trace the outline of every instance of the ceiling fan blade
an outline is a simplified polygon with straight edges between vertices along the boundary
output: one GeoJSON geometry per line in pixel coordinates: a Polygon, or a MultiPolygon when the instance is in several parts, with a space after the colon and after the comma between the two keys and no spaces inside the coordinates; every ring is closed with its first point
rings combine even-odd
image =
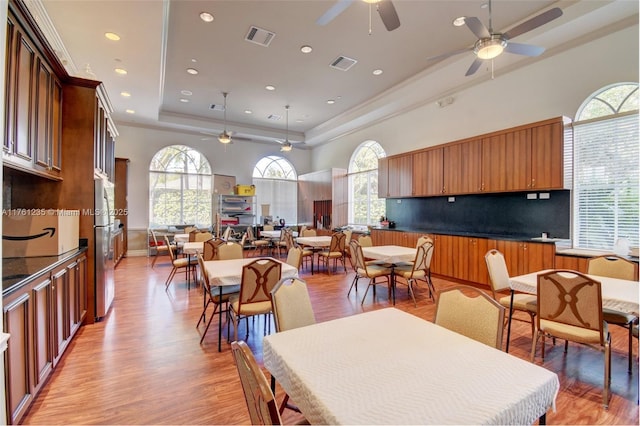
{"type": "Polygon", "coordinates": [[[428,61],[442,59],[453,56],[458,54],[467,52],[473,50],[472,48],[464,48],[439,55],[428,57],[427,58],[428,61]]]}
{"type": "Polygon", "coordinates": [[[509,42],[506,47],[505,51],[510,53],[527,56],[531,56],[532,57],[541,55],[546,49],[543,47],[533,45],[514,43],[509,42]]]}
{"type": "Polygon", "coordinates": [[[491,35],[489,31],[483,23],[476,17],[469,17],[465,19],[465,23],[469,29],[473,32],[476,37],[480,39],[485,38],[489,38],[491,35]]]}
{"type": "Polygon", "coordinates": [[[334,19],[349,7],[354,0],[338,0],[335,4],[324,13],[321,17],[316,20],[316,25],[326,25],[334,19]]]}
{"type": "Polygon", "coordinates": [[[558,8],[553,8],[528,20],[513,28],[507,32],[503,34],[507,39],[511,39],[545,24],[563,15],[562,9],[558,8]]]}
{"type": "Polygon", "coordinates": [[[482,59],[476,58],[467,71],[465,75],[465,76],[469,76],[474,74],[477,71],[484,61],[482,59]]]}
{"type": "Polygon", "coordinates": [[[383,0],[377,4],[377,8],[382,21],[388,31],[392,31],[400,26],[400,21],[395,8],[391,0],[383,0]]]}

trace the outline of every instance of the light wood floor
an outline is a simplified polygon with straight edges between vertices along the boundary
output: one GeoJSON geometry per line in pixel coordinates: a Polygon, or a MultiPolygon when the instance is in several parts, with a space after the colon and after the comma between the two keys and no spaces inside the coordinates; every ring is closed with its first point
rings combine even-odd
{"type": "MultiPolygon", "coordinates": [[[[217,318],[203,343],[199,345],[200,333],[195,327],[202,308],[202,295],[199,288],[187,289],[184,274],[178,275],[167,293],[163,283],[171,268],[165,259],[160,259],[153,270],[147,257],[124,258],[116,270],[116,299],[110,314],[102,322],[82,328],[58,367],[24,419],[24,424],[247,424],[249,418],[229,346],[224,340],[222,353],[217,353],[217,318]]],[[[548,346],[544,366],[559,374],[561,388],[557,400],[557,411],[547,413],[547,424],[638,424],[638,391],[637,340],[634,341],[634,368],[632,376],[627,374],[625,329],[611,326],[613,335],[612,399],[608,411],[601,406],[602,375],[602,353],[570,343],[568,355],[563,353],[564,345],[548,346]]],[[[324,321],[390,306],[385,291],[379,291],[374,302],[370,292],[363,307],[359,304],[366,286],[362,282],[358,292],[346,297],[354,272],[312,275],[304,270],[301,277],[308,283],[317,320],[324,321]]],[[[431,321],[436,310],[423,287],[417,292],[418,308],[414,307],[405,290],[400,288],[396,307],[431,321]]],[[[528,359],[531,341],[529,324],[514,320],[511,350],[512,355],[528,359]]],[[[257,321],[247,341],[261,363],[262,324],[257,321]]],[[[284,422],[299,421],[298,415],[287,409],[284,422]]],[[[442,289],[453,284],[440,279],[434,279],[436,289],[442,289]]]]}

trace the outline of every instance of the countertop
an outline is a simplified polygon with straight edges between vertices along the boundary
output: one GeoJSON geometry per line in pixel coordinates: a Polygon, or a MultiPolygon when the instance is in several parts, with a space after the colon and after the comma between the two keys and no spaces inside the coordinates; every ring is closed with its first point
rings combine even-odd
{"type": "Polygon", "coordinates": [[[80,247],[56,256],[27,257],[15,258],[2,258],[2,294],[5,296],[11,293],[25,284],[29,281],[66,262],[88,249],[85,247],[80,247]]]}
{"type": "Polygon", "coordinates": [[[533,242],[537,242],[566,245],[570,244],[570,240],[566,239],[550,238],[543,239],[543,238],[537,236],[535,237],[523,235],[505,235],[471,232],[441,231],[434,232],[433,230],[406,228],[392,228],[372,227],[372,230],[388,231],[395,232],[407,232],[429,234],[446,235],[481,238],[500,240],[511,241],[533,242]]]}

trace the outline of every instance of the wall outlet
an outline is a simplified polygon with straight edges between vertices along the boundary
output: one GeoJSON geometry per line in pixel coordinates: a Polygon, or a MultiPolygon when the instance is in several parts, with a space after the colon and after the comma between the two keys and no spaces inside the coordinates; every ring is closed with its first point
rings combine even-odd
{"type": "Polygon", "coordinates": [[[452,203],[455,202],[455,197],[448,197],[448,202],[452,203]]]}
{"type": "Polygon", "coordinates": [[[550,197],[550,193],[546,192],[544,193],[540,193],[539,196],[540,199],[549,199],[550,197]]]}
{"type": "Polygon", "coordinates": [[[400,200],[399,198],[397,201],[397,204],[401,204],[402,202],[401,198],[400,200]]]}
{"type": "Polygon", "coordinates": [[[538,199],[537,198],[537,194],[535,193],[528,193],[527,195],[527,199],[530,200],[538,199]]]}

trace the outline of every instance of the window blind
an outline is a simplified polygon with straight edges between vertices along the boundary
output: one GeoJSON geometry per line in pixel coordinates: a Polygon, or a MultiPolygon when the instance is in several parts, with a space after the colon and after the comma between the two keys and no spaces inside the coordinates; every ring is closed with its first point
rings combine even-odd
{"type": "Polygon", "coordinates": [[[610,118],[574,123],[574,201],[573,238],[575,247],[590,249],[612,249],[618,238],[627,238],[632,246],[638,246],[639,224],[639,167],[640,161],[639,146],[638,115],[637,111],[633,114],[614,116],[610,118]]]}

